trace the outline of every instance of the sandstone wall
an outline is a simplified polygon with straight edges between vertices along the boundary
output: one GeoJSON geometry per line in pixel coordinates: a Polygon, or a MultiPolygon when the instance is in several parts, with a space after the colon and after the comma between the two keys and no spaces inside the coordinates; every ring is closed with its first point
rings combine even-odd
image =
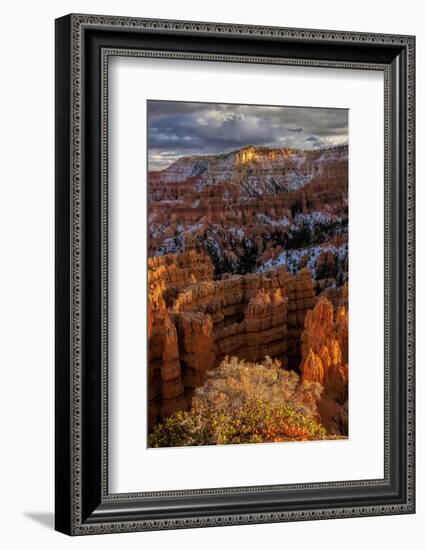
{"type": "Polygon", "coordinates": [[[341,434],[347,434],[348,384],[348,311],[346,306],[338,306],[334,308],[332,303],[322,295],[318,300],[313,310],[307,313],[304,324],[301,349],[302,358],[300,367],[302,380],[306,381],[319,382],[324,388],[318,407],[323,424],[330,433],[341,434]]]}
{"type": "Polygon", "coordinates": [[[149,426],[153,425],[159,418],[189,406],[195,388],[203,385],[205,372],[217,366],[226,355],[235,355],[242,359],[261,360],[267,355],[280,358],[285,365],[298,369],[301,357],[300,344],[306,313],[315,306],[316,299],[310,272],[306,268],[293,277],[284,267],[274,268],[264,273],[229,276],[215,281],[211,279],[212,267],[208,257],[191,253],[174,265],[173,255],[157,258],[150,265],[154,272],[149,277],[149,359],[148,376],[149,398],[149,426]]]}

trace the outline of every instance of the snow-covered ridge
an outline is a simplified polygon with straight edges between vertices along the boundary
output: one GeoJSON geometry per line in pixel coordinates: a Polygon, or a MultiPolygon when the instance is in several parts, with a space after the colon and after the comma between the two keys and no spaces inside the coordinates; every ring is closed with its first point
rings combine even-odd
{"type": "Polygon", "coordinates": [[[316,273],[318,257],[323,252],[330,252],[335,256],[338,261],[345,261],[348,255],[348,245],[347,242],[339,246],[331,245],[319,245],[297,249],[284,250],[277,258],[268,260],[265,264],[258,268],[257,272],[263,272],[267,271],[273,267],[282,266],[286,266],[289,271],[295,273],[300,269],[301,261],[303,258],[307,257],[307,266],[310,270],[313,278],[317,279],[317,273],[316,273]]]}
{"type": "Polygon", "coordinates": [[[286,217],[279,218],[277,219],[273,219],[272,217],[262,213],[256,214],[256,218],[258,222],[265,225],[269,225],[273,227],[287,227],[291,225],[291,224],[290,220],[286,217]]]}
{"type": "Polygon", "coordinates": [[[283,148],[273,148],[254,146],[249,146],[227,154],[182,157],[165,169],[158,172],[153,172],[164,184],[182,182],[192,178],[197,178],[195,190],[200,193],[204,188],[227,182],[241,186],[242,193],[249,198],[258,198],[269,195],[275,195],[280,192],[285,191],[290,192],[299,190],[310,182],[315,174],[321,174],[321,167],[323,163],[347,161],[347,145],[323,150],[306,150],[283,148]]]}
{"type": "Polygon", "coordinates": [[[297,226],[306,225],[313,231],[317,225],[326,225],[332,223],[338,223],[342,222],[342,218],[339,216],[335,216],[327,212],[319,211],[313,211],[307,214],[299,213],[295,215],[293,221],[293,225],[297,226]]]}
{"type": "Polygon", "coordinates": [[[288,174],[288,191],[295,191],[303,187],[312,180],[313,174],[304,174],[297,171],[294,171],[288,174]]]}

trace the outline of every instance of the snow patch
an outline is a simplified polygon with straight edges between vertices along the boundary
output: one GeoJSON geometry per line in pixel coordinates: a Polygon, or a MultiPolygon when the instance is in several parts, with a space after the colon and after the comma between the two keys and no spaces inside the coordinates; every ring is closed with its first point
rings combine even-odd
{"type": "Polygon", "coordinates": [[[308,184],[311,180],[313,176],[312,174],[303,174],[297,171],[293,171],[288,174],[288,191],[295,191],[303,187],[308,184]]]}
{"type": "Polygon", "coordinates": [[[287,217],[283,217],[278,219],[274,219],[267,215],[262,213],[260,213],[256,215],[256,217],[260,224],[270,225],[274,227],[286,227],[291,225],[289,220],[287,217]]]}
{"type": "Polygon", "coordinates": [[[299,213],[294,216],[293,220],[295,227],[302,225],[308,225],[311,231],[318,225],[327,225],[331,223],[342,223],[342,218],[338,216],[334,216],[330,213],[318,211],[314,211],[307,214],[299,213]]]}
{"type": "Polygon", "coordinates": [[[308,256],[307,267],[310,269],[313,279],[316,279],[316,265],[319,255],[323,252],[331,252],[334,254],[338,261],[344,261],[348,255],[348,244],[346,243],[340,246],[328,245],[321,245],[303,248],[301,249],[292,249],[284,251],[275,259],[268,260],[264,265],[257,269],[257,272],[264,272],[274,267],[281,266],[286,266],[290,272],[295,273],[300,270],[300,263],[303,257],[308,256]]]}

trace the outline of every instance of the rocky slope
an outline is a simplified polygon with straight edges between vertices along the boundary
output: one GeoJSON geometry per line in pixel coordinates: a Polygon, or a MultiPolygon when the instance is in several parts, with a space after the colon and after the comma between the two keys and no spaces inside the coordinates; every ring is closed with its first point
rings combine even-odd
{"type": "Polygon", "coordinates": [[[308,312],[305,318],[301,347],[302,358],[300,368],[302,381],[320,382],[324,389],[318,406],[323,424],[330,433],[341,434],[347,434],[348,380],[348,311],[345,305],[334,308],[332,303],[326,298],[322,296],[318,300],[313,310],[308,312]]]}
{"type": "Polygon", "coordinates": [[[334,280],[340,286],[347,277],[347,222],[348,148],[343,146],[325,150],[305,151],[251,146],[226,155],[185,157],[178,160],[165,170],[149,173],[149,256],[194,250],[206,252],[212,259],[215,277],[225,273],[243,274],[283,263],[294,273],[306,264],[322,289],[333,285],[334,280]]]}
{"type": "Polygon", "coordinates": [[[306,313],[314,307],[316,300],[313,282],[307,268],[294,275],[290,274],[284,266],[273,268],[266,272],[243,275],[233,275],[217,280],[207,276],[212,272],[212,264],[208,257],[190,252],[181,255],[158,257],[149,260],[149,364],[148,372],[150,426],[160,418],[182,408],[189,406],[194,390],[203,384],[205,373],[215,367],[228,355],[237,356],[242,359],[253,360],[263,359],[267,356],[279,357],[284,365],[297,370],[301,359],[300,341],[306,313]],[[164,282],[172,279],[174,284],[172,293],[164,282]]]}
{"type": "Polygon", "coordinates": [[[268,356],[279,359],[283,367],[294,370],[302,381],[319,383],[324,388],[317,408],[329,434],[347,434],[348,324],[348,253],[347,222],[348,149],[341,147],[318,151],[304,151],[250,146],[226,155],[187,157],[180,159],[165,170],[149,173],[148,214],[148,289],[148,358],[149,428],[172,413],[190,408],[195,389],[203,385],[207,371],[217,368],[227,355],[249,361],[262,361],[268,356]]]}

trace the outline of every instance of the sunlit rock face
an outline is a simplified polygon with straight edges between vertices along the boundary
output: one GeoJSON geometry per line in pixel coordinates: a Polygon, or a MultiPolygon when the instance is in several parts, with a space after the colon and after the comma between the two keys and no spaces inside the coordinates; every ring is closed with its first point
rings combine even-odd
{"type": "Polygon", "coordinates": [[[307,268],[294,275],[290,274],[285,267],[273,268],[266,272],[243,275],[234,275],[217,280],[212,279],[212,264],[208,257],[191,253],[182,262],[179,255],[169,255],[148,264],[155,272],[149,276],[149,376],[149,417],[151,426],[160,418],[173,412],[189,406],[195,389],[203,384],[205,372],[217,366],[228,355],[234,355],[246,360],[258,360],[268,356],[280,358],[284,366],[297,368],[300,361],[300,341],[306,314],[314,307],[316,300],[313,282],[307,268]]]}
{"type": "Polygon", "coordinates": [[[347,196],[348,174],[348,150],[346,146],[310,151],[249,146],[229,154],[180,158],[165,170],[149,173],[148,208],[148,361],[149,427],[176,411],[189,408],[195,389],[203,385],[206,372],[217,367],[226,356],[253,361],[263,361],[266,356],[279,359],[283,368],[295,370],[301,381],[319,382],[324,387],[318,406],[324,426],[333,434],[347,434],[348,342],[348,207],[347,196]]]}
{"type": "MultiPolygon", "coordinates": [[[[182,183],[186,182],[188,186],[182,185],[177,186],[181,196],[189,193],[192,186],[197,192],[207,187],[216,187],[224,182],[235,186],[234,191],[242,198],[259,198],[263,196],[274,196],[283,191],[293,191],[306,186],[314,179],[318,183],[333,184],[340,178],[347,178],[347,166],[348,154],[347,145],[325,150],[308,151],[285,148],[274,148],[249,146],[231,153],[219,155],[184,157],[179,159],[166,169],[150,173],[152,188],[151,192],[158,198],[166,191],[164,184],[182,183]]],[[[167,192],[174,187],[168,186],[167,192]]]]}
{"type": "Polygon", "coordinates": [[[312,311],[308,312],[305,318],[301,349],[301,380],[306,381],[319,382],[324,388],[319,407],[323,423],[330,432],[338,434],[347,433],[348,368],[348,309],[344,306],[339,306],[335,309],[330,301],[324,297],[320,297],[312,311]]]}

